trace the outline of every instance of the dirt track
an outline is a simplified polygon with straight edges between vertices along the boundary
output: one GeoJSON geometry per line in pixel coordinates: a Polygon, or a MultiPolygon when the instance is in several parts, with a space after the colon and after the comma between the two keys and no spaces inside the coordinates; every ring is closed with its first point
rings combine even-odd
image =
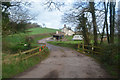
{"type": "MultiPolygon", "coordinates": [[[[106,78],[110,77],[108,75],[100,66],[94,59],[79,53],[77,51],[62,47],[50,45],[51,44],[47,44],[48,48],[49,46],[50,52],[50,56],[45,60],[38,64],[34,67],[27,71],[22,73],[23,74],[18,75],[17,78],[106,78]]],[[[49,40],[49,38],[48,38],[41,40],[38,42],[44,42],[45,44],[46,40],[49,40]]]]}

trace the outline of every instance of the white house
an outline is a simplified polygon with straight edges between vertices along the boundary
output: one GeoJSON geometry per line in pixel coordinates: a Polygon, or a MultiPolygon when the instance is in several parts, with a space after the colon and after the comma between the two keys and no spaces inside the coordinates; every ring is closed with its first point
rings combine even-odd
{"type": "Polygon", "coordinates": [[[61,31],[65,33],[65,35],[71,36],[76,33],[70,29],[65,26],[67,25],[64,25],[64,29],[63,27],[61,31]]]}

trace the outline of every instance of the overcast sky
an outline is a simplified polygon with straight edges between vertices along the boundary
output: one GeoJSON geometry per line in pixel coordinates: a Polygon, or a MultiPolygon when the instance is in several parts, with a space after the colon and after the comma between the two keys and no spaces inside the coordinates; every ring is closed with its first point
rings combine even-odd
{"type": "MultiPolygon", "coordinates": [[[[31,14],[35,16],[35,20],[30,21],[33,22],[34,24],[34,22],[39,24],[40,25],[44,24],[47,26],[45,27],[58,29],[61,28],[65,27],[64,26],[64,24],[65,24],[70,27],[72,27],[73,30],[75,26],[74,25],[66,24],[67,23],[62,23],[61,18],[62,20],[62,15],[63,15],[65,11],[71,8],[73,3],[75,3],[73,2],[77,0],[56,0],[58,1],[66,3],[65,4],[65,6],[60,8],[60,12],[59,10],[48,11],[50,10],[46,9],[45,10],[46,6],[42,4],[47,0],[35,0],[34,2],[33,0],[31,7],[29,9],[31,14]]],[[[118,5],[118,4],[119,3],[115,4],[118,5]]]]}
{"type": "MultiPolygon", "coordinates": [[[[41,25],[44,23],[46,26],[46,27],[58,29],[61,28],[63,28],[64,24],[65,23],[62,23],[61,19],[63,14],[64,14],[65,11],[72,7],[72,2],[73,4],[74,0],[62,0],[62,2],[65,2],[65,6],[60,8],[60,12],[59,10],[55,10],[49,11],[50,10],[46,9],[47,7],[43,5],[43,2],[45,1],[41,0],[41,2],[32,2],[32,4],[30,10],[31,14],[35,15],[35,20],[30,21],[33,22],[35,22],[41,25]]],[[[71,27],[73,26],[66,24],[71,27]]]]}

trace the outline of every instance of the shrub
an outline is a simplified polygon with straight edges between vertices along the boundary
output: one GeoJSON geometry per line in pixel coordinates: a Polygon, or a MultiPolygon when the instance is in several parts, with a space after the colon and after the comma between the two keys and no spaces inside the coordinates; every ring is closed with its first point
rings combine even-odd
{"type": "Polygon", "coordinates": [[[102,46],[103,48],[102,52],[101,50],[102,54],[101,56],[100,54],[101,61],[105,62],[110,65],[117,65],[118,63],[118,59],[120,58],[120,54],[118,54],[118,47],[120,47],[118,44],[113,44],[111,45],[106,45],[102,46]]]}
{"type": "Polygon", "coordinates": [[[34,41],[33,37],[27,36],[25,38],[25,43],[27,44],[27,48],[30,49],[31,49],[31,45],[34,41]]]}
{"type": "Polygon", "coordinates": [[[120,63],[119,62],[120,56],[118,48],[120,47],[120,45],[117,44],[105,45],[106,44],[102,45],[103,50],[101,51],[101,55],[98,55],[98,58],[101,62],[106,68],[107,71],[112,75],[116,77],[118,77],[120,65],[119,66],[120,63]]]}

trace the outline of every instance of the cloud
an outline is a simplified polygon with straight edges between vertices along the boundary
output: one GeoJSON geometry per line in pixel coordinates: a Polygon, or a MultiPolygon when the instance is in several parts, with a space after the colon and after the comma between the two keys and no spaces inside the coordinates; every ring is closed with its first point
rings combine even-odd
{"type": "Polygon", "coordinates": [[[43,24],[43,23],[47,26],[45,27],[52,28],[57,28],[55,29],[63,28],[64,23],[61,23],[61,20],[62,16],[66,10],[67,10],[72,7],[72,2],[73,4],[74,0],[61,0],[59,1],[65,2],[65,6],[60,8],[60,11],[58,10],[49,11],[48,9],[44,9],[47,7],[43,6],[43,4],[44,0],[43,1],[41,0],[41,2],[32,2],[31,5],[32,7],[29,8],[30,12],[33,16],[36,16],[34,21],[33,19],[31,22],[35,22],[39,24],[43,24]]]}

